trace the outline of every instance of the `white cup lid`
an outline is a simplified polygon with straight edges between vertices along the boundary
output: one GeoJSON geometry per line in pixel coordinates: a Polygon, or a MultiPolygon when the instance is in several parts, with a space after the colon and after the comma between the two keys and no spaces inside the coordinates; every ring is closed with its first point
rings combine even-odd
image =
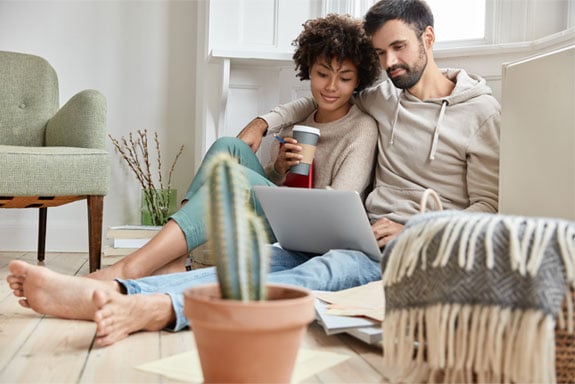
{"type": "Polygon", "coordinates": [[[315,134],[318,136],[320,136],[320,130],[317,128],[301,125],[294,125],[292,132],[293,131],[297,131],[310,133],[315,134]]]}

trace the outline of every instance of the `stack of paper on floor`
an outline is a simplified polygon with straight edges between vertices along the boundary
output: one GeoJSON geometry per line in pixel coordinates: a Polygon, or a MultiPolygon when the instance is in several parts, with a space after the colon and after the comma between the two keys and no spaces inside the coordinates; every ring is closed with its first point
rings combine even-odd
{"type": "Polygon", "coordinates": [[[381,323],[384,317],[384,298],[383,289],[381,281],[376,281],[368,284],[344,290],[334,292],[322,291],[314,291],[316,298],[316,313],[318,321],[323,327],[327,334],[333,334],[345,332],[369,344],[376,344],[381,343],[382,337],[381,323]]]}

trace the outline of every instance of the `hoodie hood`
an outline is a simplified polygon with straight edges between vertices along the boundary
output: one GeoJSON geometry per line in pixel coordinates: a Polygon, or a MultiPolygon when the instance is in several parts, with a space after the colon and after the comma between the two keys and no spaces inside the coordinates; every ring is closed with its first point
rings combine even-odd
{"type": "Polygon", "coordinates": [[[486,81],[482,78],[472,74],[468,74],[464,69],[443,69],[442,72],[445,76],[455,83],[455,87],[450,95],[440,100],[446,100],[449,105],[453,105],[468,101],[473,98],[483,95],[491,95],[492,93],[491,89],[487,86],[486,81]]]}
{"type": "MultiPolygon", "coordinates": [[[[423,102],[438,104],[438,112],[429,152],[429,160],[435,159],[442,121],[446,112],[447,106],[467,102],[473,98],[484,95],[491,95],[492,91],[486,84],[485,80],[479,76],[467,74],[466,70],[460,69],[442,69],[442,74],[455,83],[455,86],[451,94],[446,97],[426,100],[423,102]]],[[[404,90],[396,89],[397,95],[394,115],[389,142],[391,145],[394,143],[395,131],[399,114],[401,98],[404,97],[407,99],[415,101],[422,101],[404,90]]]]}

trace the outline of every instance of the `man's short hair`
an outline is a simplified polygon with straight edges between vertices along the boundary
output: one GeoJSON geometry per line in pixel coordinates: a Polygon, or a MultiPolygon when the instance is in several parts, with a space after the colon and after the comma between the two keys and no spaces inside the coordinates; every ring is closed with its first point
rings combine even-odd
{"type": "Polygon", "coordinates": [[[426,27],[434,25],[434,19],[431,10],[425,1],[421,0],[381,0],[375,4],[369,9],[364,18],[364,29],[368,35],[372,35],[378,31],[385,23],[391,20],[401,20],[413,28],[418,37],[422,34],[426,27]]]}

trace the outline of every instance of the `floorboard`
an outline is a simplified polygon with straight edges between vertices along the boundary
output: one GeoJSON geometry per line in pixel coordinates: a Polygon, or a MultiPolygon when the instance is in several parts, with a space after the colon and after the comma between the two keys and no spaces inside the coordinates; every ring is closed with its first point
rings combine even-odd
{"type": "MultiPolygon", "coordinates": [[[[93,347],[95,332],[94,322],[63,320],[40,315],[20,306],[5,281],[8,274],[8,262],[17,258],[37,265],[35,252],[0,252],[0,349],[0,383],[179,383],[164,377],[135,369],[138,365],[195,349],[193,333],[188,330],[174,333],[165,331],[137,333],[114,345],[104,348],[93,347]]],[[[380,365],[382,349],[367,345],[348,335],[327,336],[317,324],[312,324],[309,328],[303,343],[305,348],[323,350],[350,355],[349,360],[306,379],[304,383],[374,383],[383,381],[380,365]]],[[[72,275],[82,275],[88,272],[88,258],[86,253],[48,253],[43,265],[57,272],[72,275]]]]}

